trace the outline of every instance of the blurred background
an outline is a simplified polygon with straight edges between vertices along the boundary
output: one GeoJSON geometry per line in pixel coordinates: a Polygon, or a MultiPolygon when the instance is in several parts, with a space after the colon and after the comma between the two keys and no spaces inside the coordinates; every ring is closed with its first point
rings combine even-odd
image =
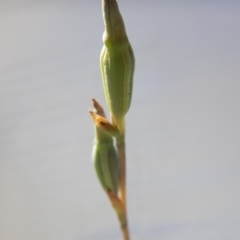
{"type": "MultiPolygon", "coordinates": [[[[240,239],[240,88],[240,2],[231,0],[174,1],[136,1],[118,0],[124,18],[129,38],[135,51],[136,69],[132,105],[127,116],[128,204],[130,229],[133,240],[236,240],[240,239]]],[[[98,182],[91,161],[91,153],[93,138],[93,124],[88,113],[91,103],[91,97],[98,99],[106,109],[99,66],[99,57],[102,46],[103,25],[100,0],[87,1],[79,0],[8,0],[0,0],[0,110],[0,240],[122,240],[116,216],[98,182]]]]}

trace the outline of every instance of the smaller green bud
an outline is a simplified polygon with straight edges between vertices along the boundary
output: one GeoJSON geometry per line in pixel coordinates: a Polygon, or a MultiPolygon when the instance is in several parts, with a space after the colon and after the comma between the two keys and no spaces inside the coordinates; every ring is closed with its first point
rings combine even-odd
{"type": "Polygon", "coordinates": [[[105,191],[111,191],[115,193],[116,194],[118,193],[119,183],[119,172],[118,159],[117,155],[116,150],[112,143],[108,143],[96,142],[94,145],[92,155],[93,162],[96,172],[96,173],[101,184],[105,191]]]}
{"type": "Polygon", "coordinates": [[[106,120],[104,111],[100,104],[94,99],[92,99],[93,103],[94,111],[96,112],[89,111],[94,121],[95,125],[95,135],[94,144],[92,152],[92,157],[93,163],[95,167],[96,173],[101,185],[107,193],[112,192],[117,195],[119,186],[119,167],[118,156],[115,147],[113,143],[113,139],[111,135],[111,131],[116,132],[116,129],[110,124],[110,130],[104,130],[104,127],[109,126],[109,125],[104,123],[109,121],[106,120]]]}

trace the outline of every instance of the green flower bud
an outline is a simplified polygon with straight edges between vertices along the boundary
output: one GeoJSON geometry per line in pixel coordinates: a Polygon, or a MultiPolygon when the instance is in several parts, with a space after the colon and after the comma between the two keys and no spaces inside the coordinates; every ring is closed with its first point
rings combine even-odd
{"type": "Polygon", "coordinates": [[[119,172],[118,159],[117,155],[116,150],[112,142],[106,143],[99,142],[95,142],[93,149],[92,155],[93,163],[95,167],[96,173],[101,184],[105,191],[111,191],[115,193],[116,194],[118,193],[119,181],[119,172]]]}
{"type": "MultiPolygon", "coordinates": [[[[98,122],[103,121],[104,124],[106,120],[104,111],[98,102],[94,99],[92,99],[95,112],[96,113],[89,111],[94,121],[95,125],[95,136],[93,149],[92,154],[92,158],[99,181],[102,186],[107,193],[111,192],[118,193],[119,181],[119,167],[118,156],[115,147],[113,143],[113,137],[107,132],[106,134],[101,128],[102,124],[98,122]],[[99,118],[102,120],[100,121],[99,118]]],[[[111,126],[110,131],[111,133],[111,126]]]]}
{"type": "Polygon", "coordinates": [[[133,78],[135,63],[134,54],[126,33],[124,23],[121,14],[120,14],[116,0],[103,0],[103,16],[104,20],[105,30],[103,37],[104,46],[103,47],[100,58],[100,64],[106,100],[111,113],[113,119],[113,123],[117,125],[121,133],[124,132],[124,119],[125,115],[129,109],[131,101],[133,84],[133,78]]]}

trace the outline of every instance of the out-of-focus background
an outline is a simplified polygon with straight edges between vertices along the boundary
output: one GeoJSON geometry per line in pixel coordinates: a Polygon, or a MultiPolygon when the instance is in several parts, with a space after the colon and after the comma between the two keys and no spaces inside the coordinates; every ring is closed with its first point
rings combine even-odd
{"type": "MultiPolygon", "coordinates": [[[[136,1],[118,0],[136,58],[136,70],[132,105],[127,117],[128,202],[130,227],[133,240],[240,240],[240,234],[240,45],[240,1],[212,1],[136,1]]],[[[91,105],[90,97],[95,97],[106,107],[102,86],[99,65],[99,57],[102,44],[103,25],[101,11],[101,1],[61,0],[40,0],[0,1],[0,187],[0,240],[122,240],[116,216],[98,182],[91,161],[91,152],[93,137],[93,124],[87,112],[91,105]]]]}

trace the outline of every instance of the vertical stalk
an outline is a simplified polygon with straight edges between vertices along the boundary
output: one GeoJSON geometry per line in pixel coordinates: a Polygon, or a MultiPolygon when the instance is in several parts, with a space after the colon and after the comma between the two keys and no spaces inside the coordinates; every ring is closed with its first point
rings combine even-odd
{"type": "Polygon", "coordinates": [[[127,214],[127,210],[126,191],[126,160],[125,145],[125,141],[124,136],[122,137],[117,139],[117,145],[119,158],[120,178],[120,194],[121,208],[122,206],[121,213],[122,217],[121,218],[121,227],[124,238],[124,240],[130,240],[128,227],[127,214]]]}
{"type": "Polygon", "coordinates": [[[128,228],[128,226],[124,226],[126,227],[122,227],[122,231],[124,239],[125,240],[130,240],[128,228]]]}

